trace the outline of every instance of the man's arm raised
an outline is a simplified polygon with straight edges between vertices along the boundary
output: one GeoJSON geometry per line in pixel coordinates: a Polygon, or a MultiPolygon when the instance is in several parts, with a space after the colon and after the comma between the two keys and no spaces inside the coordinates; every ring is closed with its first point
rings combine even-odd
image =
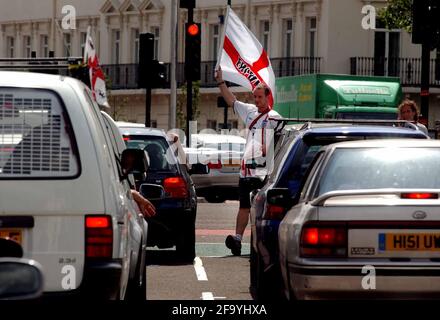
{"type": "Polygon", "coordinates": [[[220,65],[218,69],[216,72],[216,76],[215,78],[217,82],[217,84],[223,97],[228,105],[228,106],[233,107],[233,105],[236,100],[236,98],[226,85],[226,84],[222,77],[222,71],[220,65]]]}

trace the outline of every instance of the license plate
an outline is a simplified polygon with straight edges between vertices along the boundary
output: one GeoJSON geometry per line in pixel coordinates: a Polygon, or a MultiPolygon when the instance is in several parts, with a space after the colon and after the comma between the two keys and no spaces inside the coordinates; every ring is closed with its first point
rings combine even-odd
{"type": "Polygon", "coordinates": [[[379,233],[378,237],[379,245],[379,251],[440,251],[440,233],[379,233]]]}
{"type": "Polygon", "coordinates": [[[22,230],[20,229],[0,229],[0,238],[13,240],[21,245],[22,241],[22,230]]]}

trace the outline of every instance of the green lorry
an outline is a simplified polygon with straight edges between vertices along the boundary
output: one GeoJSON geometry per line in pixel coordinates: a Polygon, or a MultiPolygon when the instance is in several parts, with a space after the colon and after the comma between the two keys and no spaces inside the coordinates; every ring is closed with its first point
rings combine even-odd
{"type": "Polygon", "coordinates": [[[357,76],[334,74],[313,74],[287,77],[276,78],[276,91],[274,109],[285,118],[319,118],[354,119],[397,119],[397,108],[402,98],[402,91],[399,78],[390,77],[357,76]]]}

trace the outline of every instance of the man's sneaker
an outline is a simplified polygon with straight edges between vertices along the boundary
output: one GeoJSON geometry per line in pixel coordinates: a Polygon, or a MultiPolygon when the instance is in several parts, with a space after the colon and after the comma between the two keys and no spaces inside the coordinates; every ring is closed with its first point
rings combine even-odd
{"type": "Polygon", "coordinates": [[[230,249],[233,255],[238,256],[242,255],[241,254],[241,241],[237,240],[234,236],[230,235],[228,235],[225,241],[225,243],[226,247],[230,249]]]}

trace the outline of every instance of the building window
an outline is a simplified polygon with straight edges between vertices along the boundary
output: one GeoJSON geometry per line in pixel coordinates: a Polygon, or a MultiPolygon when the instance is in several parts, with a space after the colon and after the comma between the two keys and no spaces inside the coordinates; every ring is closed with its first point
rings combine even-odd
{"type": "Polygon", "coordinates": [[[139,61],[139,29],[132,29],[132,39],[133,49],[132,47],[133,53],[133,59],[134,63],[138,63],[139,61]]]}
{"type": "Polygon", "coordinates": [[[316,50],[317,42],[316,44],[317,38],[316,34],[317,32],[317,21],[315,17],[312,17],[307,19],[307,42],[306,46],[307,50],[306,54],[310,57],[315,57],[316,55],[316,50]]]}
{"type": "Polygon", "coordinates": [[[218,51],[219,41],[219,25],[210,25],[211,39],[211,59],[213,60],[217,60],[218,51]]]}
{"type": "Polygon", "coordinates": [[[40,38],[40,56],[43,57],[48,57],[49,55],[49,51],[48,36],[46,35],[41,35],[40,38]]]}
{"type": "Polygon", "coordinates": [[[83,55],[84,55],[84,51],[87,38],[87,33],[85,32],[81,32],[80,35],[80,54],[83,55]]]}
{"type": "Polygon", "coordinates": [[[382,76],[386,75],[391,76],[399,76],[400,65],[399,61],[400,53],[400,30],[389,30],[385,28],[385,24],[382,20],[378,19],[377,21],[374,38],[374,74],[382,76]]]}
{"type": "Polygon", "coordinates": [[[32,52],[31,43],[31,37],[29,36],[24,36],[23,39],[23,56],[27,58],[30,58],[31,56],[31,50],[32,52]]]}
{"type": "Polygon", "coordinates": [[[7,36],[7,57],[12,58],[14,58],[14,49],[15,41],[14,37],[7,36]]]}
{"type": "Polygon", "coordinates": [[[64,55],[64,57],[70,57],[71,55],[71,35],[69,33],[65,33],[64,35],[63,33],[63,43],[64,51],[63,49],[64,55]]]}
{"type": "Polygon", "coordinates": [[[113,30],[112,37],[113,48],[112,55],[112,63],[115,64],[119,64],[120,60],[120,31],[118,30],[113,30]]]}
{"type": "Polygon", "coordinates": [[[207,129],[210,129],[217,130],[217,121],[215,120],[207,120],[207,129]]]}
{"type": "Polygon", "coordinates": [[[291,57],[293,52],[293,23],[292,19],[286,19],[284,20],[283,21],[283,28],[284,40],[281,44],[283,49],[283,57],[291,57]]]}
{"type": "Polygon", "coordinates": [[[268,52],[269,46],[269,21],[262,21],[260,22],[261,38],[261,43],[265,51],[268,52]]]}
{"type": "Polygon", "coordinates": [[[153,59],[159,60],[159,56],[160,52],[159,50],[160,36],[160,28],[158,27],[151,27],[151,32],[154,36],[154,54],[153,59]]]}

